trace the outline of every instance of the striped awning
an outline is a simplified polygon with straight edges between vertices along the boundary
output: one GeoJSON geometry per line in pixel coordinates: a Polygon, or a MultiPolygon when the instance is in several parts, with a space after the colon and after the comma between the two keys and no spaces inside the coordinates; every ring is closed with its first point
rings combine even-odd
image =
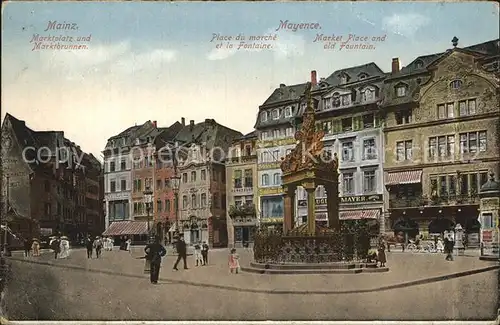
{"type": "Polygon", "coordinates": [[[342,220],[350,220],[371,219],[378,219],[380,215],[380,210],[376,209],[371,209],[373,210],[354,210],[340,211],[339,214],[339,219],[342,220]]]}
{"type": "Polygon", "coordinates": [[[388,173],[386,174],[386,178],[385,185],[413,184],[421,182],[422,170],[415,170],[413,171],[406,171],[402,172],[388,173]]]}
{"type": "Polygon", "coordinates": [[[118,221],[116,222],[112,222],[110,226],[107,228],[103,234],[105,236],[134,235],[143,235],[148,234],[148,230],[147,221],[118,221]]]}

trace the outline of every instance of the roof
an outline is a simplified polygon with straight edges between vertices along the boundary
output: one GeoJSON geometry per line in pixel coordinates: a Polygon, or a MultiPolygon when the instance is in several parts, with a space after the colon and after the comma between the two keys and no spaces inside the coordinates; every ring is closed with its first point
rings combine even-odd
{"type": "Polygon", "coordinates": [[[333,86],[341,85],[341,77],[344,73],[348,78],[348,84],[358,80],[358,76],[362,74],[366,74],[368,78],[376,76],[379,77],[386,75],[373,61],[369,63],[357,66],[346,68],[335,71],[328,77],[324,80],[328,85],[333,86]]]}
{"type": "Polygon", "coordinates": [[[147,221],[116,221],[111,223],[109,227],[104,231],[103,236],[109,236],[130,235],[139,235],[148,234],[148,230],[147,221]]]}
{"type": "Polygon", "coordinates": [[[276,103],[288,101],[293,100],[298,100],[304,92],[306,87],[306,83],[297,84],[288,86],[284,85],[286,84],[281,84],[279,88],[276,88],[273,92],[261,106],[264,106],[276,103]]]}
{"type": "Polygon", "coordinates": [[[239,139],[244,140],[257,138],[257,135],[255,130],[251,132],[246,134],[239,138],[239,139]]]}
{"type": "Polygon", "coordinates": [[[208,149],[219,147],[225,150],[230,146],[233,140],[242,136],[241,132],[229,128],[216,122],[214,119],[205,119],[205,121],[193,124],[186,125],[179,131],[175,137],[175,140],[184,144],[195,143],[199,144],[204,143],[208,149]]]}

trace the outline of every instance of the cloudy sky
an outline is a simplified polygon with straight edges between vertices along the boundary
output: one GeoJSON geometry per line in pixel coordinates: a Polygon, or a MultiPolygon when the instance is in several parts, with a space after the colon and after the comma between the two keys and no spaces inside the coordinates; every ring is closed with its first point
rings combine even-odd
{"type": "Polygon", "coordinates": [[[459,37],[459,46],[466,46],[498,38],[499,7],[493,3],[414,3],[359,3],[355,2],[325,3],[240,3],[113,2],[105,3],[9,2],[3,6],[2,47],[2,120],[6,112],[26,121],[28,126],[36,130],[61,130],[84,150],[99,156],[108,138],[135,124],[141,124],[148,120],[157,120],[159,126],[167,126],[183,117],[197,121],[212,117],[218,122],[245,133],[252,131],[258,108],[280,83],[295,84],[307,81],[311,70],[317,70],[319,77],[326,77],[335,70],[374,61],[384,70],[389,71],[392,57],[399,57],[403,65],[410,63],[416,56],[443,51],[451,47],[451,38],[459,37]],[[347,37],[351,33],[362,37],[386,36],[384,42],[373,43],[375,50],[330,50],[313,41],[317,33],[347,37]],[[252,50],[216,49],[217,42],[211,42],[214,33],[224,36],[277,35],[277,40],[272,42],[272,49],[252,50]],[[79,41],[72,44],[86,44],[88,48],[79,50],[33,50],[35,35],[48,36],[90,37],[90,41],[79,41]],[[321,30],[276,30],[281,20],[296,23],[319,23],[321,30]],[[50,21],[76,23],[77,30],[46,30],[50,21]]]}

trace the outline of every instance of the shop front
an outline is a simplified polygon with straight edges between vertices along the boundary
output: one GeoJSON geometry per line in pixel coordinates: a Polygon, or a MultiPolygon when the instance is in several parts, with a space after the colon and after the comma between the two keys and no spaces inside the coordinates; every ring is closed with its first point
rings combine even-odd
{"type": "Polygon", "coordinates": [[[260,198],[261,202],[261,206],[260,225],[270,230],[281,231],[283,230],[284,214],[284,201],[282,195],[264,196],[260,198]]]}

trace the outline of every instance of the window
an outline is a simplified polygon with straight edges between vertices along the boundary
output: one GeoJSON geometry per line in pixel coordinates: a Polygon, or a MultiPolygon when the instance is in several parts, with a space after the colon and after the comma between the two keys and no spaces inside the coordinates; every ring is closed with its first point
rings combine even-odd
{"type": "Polygon", "coordinates": [[[207,205],[207,195],[206,193],[202,193],[201,195],[201,199],[200,201],[201,207],[206,207],[207,205]]]}
{"type": "Polygon", "coordinates": [[[262,177],[262,185],[264,186],[268,186],[269,184],[269,175],[267,174],[263,174],[262,177]]]}
{"type": "Polygon", "coordinates": [[[439,179],[439,193],[441,197],[445,197],[448,196],[447,185],[447,177],[445,176],[440,176],[439,179]]]}
{"type": "Polygon", "coordinates": [[[162,183],[161,179],[160,179],[156,181],[156,189],[161,189],[162,187],[162,183]]]}
{"type": "Polygon", "coordinates": [[[460,80],[455,80],[451,82],[450,85],[451,88],[457,90],[458,88],[459,90],[462,84],[462,81],[460,80]]]}
{"type": "Polygon", "coordinates": [[[454,196],[456,193],[456,176],[454,175],[449,175],[448,178],[448,191],[450,196],[454,196]]]}
{"type": "Polygon", "coordinates": [[[126,191],[127,189],[126,179],[122,179],[121,181],[120,188],[121,191],[126,191]]]}
{"type": "Polygon", "coordinates": [[[183,183],[187,183],[188,181],[188,177],[187,173],[183,173],[182,176],[182,181],[183,183]]]}
{"type": "Polygon", "coordinates": [[[470,193],[472,196],[477,194],[478,192],[478,174],[470,174],[470,187],[471,193],[470,193]]]}
{"type": "Polygon", "coordinates": [[[374,114],[365,114],[367,115],[363,115],[362,120],[363,118],[363,128],[373,128],[374,126],[374,114]]]}
{"type": "Polygon", "coordinates": [[[273,178],[273,184],[276,185],[280,185],[281,183],[281,177],[280,173],[274,173],[273,178]]]}
{"type": "Polygon", "coordinates": [[[440,119],[453,118],[454,116],[454,103],[449,103],[445,104],[442,104],[438,105],[438,118],[440,119]]]}
{"type": "Polygon", "coordinates": [[[187,196],[184,195],[182,198],[182,208],[185,209],[187,208],[188,200],[187,196]]]}
{"type": "Polygon", "coordinates": [[[292,117],[292,108],[293,107],[289,106],[285,108],[285,117],[292,117]]]}
{"type": "Polygon", "coordinates": [[[272,156],[273,157],[273,161],[279,161],[280,155],[280,151],[278,150],[274,150],[272,156]]]}
{"type": "Polygon", "coordinates": [[[242,188],[242,171],[240,170],[235,170],[234,173],[234,188],[242,188]]]}
{"type": "Polygon", "coordinates": [[[161,200],[157,200],[156,204],[157,206],[157,212],[162,212],[163,208],[163,202],[161,200]]]}
{"type": "Polygon", "coordinates": [[[45,180],[44,183],[44,187],[46,192],[50,192],[50,182],[49,180],[45,180]]]}
{"type": "Polygon", "coordinates": [[[367,74],[363,73],[361,73],[358,77],[359,80],[363,80],[367,78],[367,74]]]}
{"type": "Polygon", "coordinates": [[[353,142],[345,142],[343,143],[342,144],[342,161],[346,161],[346,162],[350,161],[354,161],[354,153],[353,142]]]}
{"type": "Polygon", "coordinates": [[[473,132],[465,133],[460,134],[460,153],[470,153],[485,152],[487,148],[487,138],[486,131],[481,131],[477,132],[473,132]]]}
{"type": "Polygon", "coordinates": [[[342,119],[342,131],[344,132],[351,131],[352,129],[352,117],[348,118],[346,118],[342,119]]]}
{"type": "Polygon", "coordinates": [[[112,192],[116,192],[116,183],[115,181],[111,181],[110,184],[110,191],[112,192]]]}
{"type": "Polygon", "coordinates": [[[201,170],[201,180],[204,181],[206,180],[206,170],[202,169],[204,170],[201,170]]]}
{"type": "Polygon", "coordinates": [[[335,107],[339,107],[341,102],[340,99],[340,97],[338,93],[335,93],[332,97],[332,106],[335,107]]]}
{"type": "Polygon", "coordinates": [[[111,161],[109,167],[110,165],[109,169],[110,167],[110,172],[114,172],[115,170],[115,162],[113,161],[111,161]]]}
{"type": "Polygon", "coordinates": [[[261,113],[261,122],[266,122],[268,118],[268,116],[267,111],[266,113],[265,111],[261,113]]]}
{"type": "Polygon", "coordinates": [[[191,174],[191,182],[196,182],[196,171],[192,171],[191,174]]]}
{"type": "Polygon", "coordinates": [[[363,91],[362,96],[362,100],[363,102],[367,102],[373,100],[374,96],[374,91],[371,90],[371,89],[367,89],[363,91]]]}
{"type": "Polygon", "coordinates": [[[261,134],[261,140],[266,140],[268,137],[268,132],[266,131],[262,131],[261,134]]]}
{"type": "Polygon", "coordinates": [[[438,182],[437,178],[434,177],[430,179],[431,191],[431,197],[437,197],[438,195],[438,182]]]}
{"type": "Polygon", "coordinates": [[[196,208],[197,207],[197,203],[196,196],[197,195],[193,194],[191,196],[191,206],[192,208],[196,208]]]}
{"type": "Polygon", "coordinates": [[[126,170],[126,160],[124,159],[121,160],[120,169],[122,170],[126,170]]]}
{"type": "Polygon", "coordinates": [[[137,192],[142,190],[142,188],[141,179],[135,179],[134,182],[134,192],[137,192]]]}
{"type": "Polygon", "coordinates": [[[481,221],[482,228],[486,229],[493,228],[493,217],[492,213],[483,213],[482,218],[482,223],[481,221]]]}
{"type": "Polygon", "coordinates": [[[453,157],[454,153],[454,136],[452,135],[450,136],[444,136],[434,137],[429,139],[429,156],[432,160],[438,156],[441,158],[449,157],[453,157]],[[436,146],[437,143],[437,148],[436,146]]]}
{"type": "Polygon", "coordinates": [[[286,136],[289,137],[293,136],[294,134],[294,129],[292,127],[288,127],[287,129],[286,127],[286,136]]]}
{"type": "Polygon", "coordinates": [[[423,67],[423,62],[419,60],[415,62],[415,65],[416,69],[419,69],[423,67]]]}
{"type": "Polygon", "coordinates": [[[252,188],[253,186],[253,176],[252,169],[246,169],[244,172],[245,182],[244,186],[247,188],[252,188]]]}
{"type": "Polygon", "coordinates": [[[459,177],[461,178],[460,183],[461,181],[461,193],[462,195],[466,195],[468,194],[469,184],[469,179],[468,174],[463,174],[459,177]]]}
{"type": "Polygon", "coordinates": [[[345,84],[347,83],[348,79],[347,75],[343,74],[340,76],[341,82],[341,84],[345,84]]]}
{"type": "Polygon", "coordinates": [[[474,99],[469,100],[459,101],[459,116],[463,116],[474,115],[476,112],[476,102],[477,101],[474,99]]]}
{"type": "Polygon", "coordinates": [[[363,172],[364,186],[364,192],[367,193],[373,192],[376,190],[375,171],[373,170],[371,171],[365,171],[363,172]]]}
{"type": "Polygon", "coordinates": [[[213,195],[213,199],[212,200],[214,208],[218,208],[220,207],[220,203],[218,193],[214,193],[213,195]]]}
{"type": "Polygon", "coordinates": [[[377,155],[375,143],[375,139],[368,139],[363,141],[363,145],[364,153],[363,151],[364,156],[364,160],[376,159],[377,157],[377,155]]]}
{"type": "Polygon", "coordinates": [[[353,194],[354,192],[354,173],[350,172],[351,173],[344,173],[342,174],[343,180],[343,194],[353,194]]]}
{"type": "Polygon", "coordinates": [[[251,156],[252,154],[252,147],[249,145],[245,145],[244,155],[247,156],[251,156]]]}
{"type": "Polygon", "coordinates": [[[406,96],[406,86],[402,85],[400,85],[396,87],[396,96],[398,97],[402,97],[406,96]]]}
{"type": "Polygon", "coordinates": [[[486,172],[481,172],[480,175],[480,187],[482,187],[488,180],[488,173],[486,172]]]}
{"type": "Polygon", "coordinates": [[[407,140],[409,141],[403,141],[397,142],[397,159],[398,161],[402,161],[411,160],[412,158],[412,140],[407,140]]]}
{"type": "Polygon", "coordinates": [[[165,207],[164,211],[168,213],[170,213],[171,207],[169,198],[168,200],[167,198],[164,202],[164,207],[165,207]]]}
{"type": "Polygon", "coordinates": [[[408,124],[412,122],[412,110],[410,109],[406,110],[404,110],[400,111],[395,114],[396,122],[397,125],[406,124],[408,124]]]}
{"type": "Polygon", "coordinates": [[[276,109],[272,111],[272,117],[274,120],[279,119],[279,111],[280,110],[276,109]]]}
{"type": "Polygon", "coordinates": [[[345,94],[347,95],[342,95],[341,98],[343,107],[344,106],[346,106],[351,104],[351,94],[345,94]]]}

